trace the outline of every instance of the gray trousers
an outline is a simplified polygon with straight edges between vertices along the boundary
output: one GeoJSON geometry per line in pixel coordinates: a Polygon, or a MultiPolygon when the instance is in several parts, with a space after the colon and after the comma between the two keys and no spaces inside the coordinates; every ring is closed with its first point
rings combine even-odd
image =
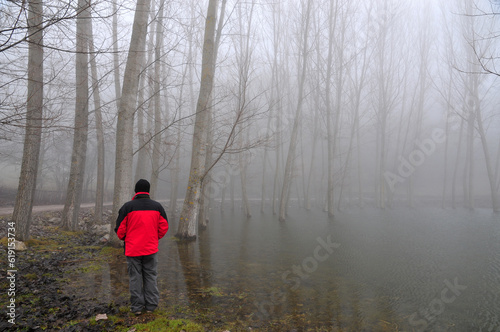
{"type": "Polygon", "coordinates": [[[127,257],[127,261],[129,277],[129,283],[131,307],[131,312],[137,312],[144,309],[152,311],[155,310],[158,305],[159,299],[159,292],[157,286],[157,264],[158,262],[157,253],[145,256],[127,257]]]}

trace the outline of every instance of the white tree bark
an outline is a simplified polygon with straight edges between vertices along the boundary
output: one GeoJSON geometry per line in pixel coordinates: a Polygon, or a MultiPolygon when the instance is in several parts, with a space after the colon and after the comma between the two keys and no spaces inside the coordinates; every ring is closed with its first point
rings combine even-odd
{"type": "Polygon", "coordinates": [[[156,28],[154,75],[154,133],[152,154],[151,183],[151,189],[150,191],[151,195],[155,196],[157,189],[160,170],[161,142],[162,138],[162,113],[161,108],[162,108],[160,83],[161,63],[161,53],[163,46],[163,21],[165,0],[162,0],[159,7],[156,28]]]}
{"type": "Polygon", "coordinates": [[[197,225],[203,177],[205,173],[206,143],[206,125],[209,114],[207,111],[209,104],[213,85],[215,66],[214,67],[215,45],[214,40],[216,21],[218,0],[209,0],[206,19],[202,61],[202,66],[200,90],[196,111],[195,126],[193,136],[193,141],[190,172],[186,195],[180,217],[178,229],[176,236],[181,239],[195,239],[197,234],[197,225]]]}
{"type": "MultiPolygon", "coordinates": [[[[117,219],[119,209],[126,201],[130,200],[132,192],[133,141],[134,113],[136,109],[140,71],[144,56],[145,45],[150,4],[150,0],[138,0],[135,13],[131,39],[124,76],[124,80],[118,115],[116,139],[115,175],[112,222],[117,219]]],[[[110,242],[117,245],[119,241],[113,230],[111,230],[110,238],[110,242]]]]}
{"type": "Polygon", "coordinates": [[[92,88],[93,94],[96,129],[97,147],[97,166],[95,207],[94,212],[94,221],[97,225],[102,223],[104,196],[105,149],[104,135],[99,85],[99,80],[97,72],[96,56],[94,53],[94,43],[92,23],[89,23],[90,32],[89,47],[92,82],[92,88]]]}

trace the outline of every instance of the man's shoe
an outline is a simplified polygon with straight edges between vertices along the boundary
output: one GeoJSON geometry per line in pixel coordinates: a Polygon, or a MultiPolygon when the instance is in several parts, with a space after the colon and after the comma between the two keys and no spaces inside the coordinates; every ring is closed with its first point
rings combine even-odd
{"type": "Polygon", "coordinates": [[[142,312],[140,311],[138,311],[133,313],[137,316],[142,314],[142,312]]]}

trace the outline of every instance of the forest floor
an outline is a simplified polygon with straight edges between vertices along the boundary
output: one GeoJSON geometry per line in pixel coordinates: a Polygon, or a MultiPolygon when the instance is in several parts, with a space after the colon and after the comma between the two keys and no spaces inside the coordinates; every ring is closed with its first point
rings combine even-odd
{"type": "MultiPolygon", "coordinates": [[[[9,294],[12,287],[9,271],[7,230],[10,216],[0,217],[0,290],[0,331],[126,331],[130,332],[143,331],[296,331],[285,323],[263,327],[256,323],[254,318],[229,314],[233,309],[213,307],[208,310],[199,304],[193,303],[187,305],[177,304],[173,305],[171,299],[162,300],[157,310],[137,316],[130,312],[128,288],[114,290],[114,295],[105,290],[103,276],[113,273],[126,275],[126,271],[116,271],[108,262],[118,261],[123,258],[123,248],[114,248],[99,240],[95,233],[82,231],[74,232],[64,231],[59,227],[61,211],[34,213],[30,230],[31,238],[25,242],[27,249],[15,252],[15,274],[14,287],[15,295],[9,294]],[[8,305],[13,297],[15,301],[15,324],[9,323],[8,305]],[[97,315],[106,313],[108,319],[100,320],[97,315]],[[103,266],[108,266],[107,274],[102,272],[103,266]]],[[[82,210],[82,219],[92,219],[92,209],[82,210]]],[[[229,299],[244,306],[241,298],[229,299]]]]}

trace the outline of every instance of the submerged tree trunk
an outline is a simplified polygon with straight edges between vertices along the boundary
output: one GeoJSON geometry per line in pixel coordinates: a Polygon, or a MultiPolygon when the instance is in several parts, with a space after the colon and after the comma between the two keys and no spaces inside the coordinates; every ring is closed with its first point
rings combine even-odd
{"type": "MultiPolygon", "coordinates": [[[[492,203],[492,207],[494,212],[500,212],[497,192],[496,187],[496,182],[495,175],[493,170],[492,159],[488,148],[488,144],[486,134],[483,123],[481,111],[481,107],[478,98],[475,98],[476,102],[474,106],[478,126],[477,127],[481,141],[484,155],[485,159],[486,168],[490,186],[490,192],[492,203]]],[[[479,85],[476,78],[475,82],[474,89],[475,94],[477,94],[479,85]]]]}
{"type": "Polygon", "coordinates": [[[474,174],[474,134],[475,130],[474,126],[476,121],[474,109],[471,109],[472,105],[467,105],[468,114],[467,139],[466,167],[465,171],[464,184],[464,188],[466,193],[465,206],[470,209],[474,209],[474,184],[473,180],[474,174]]]}
{"type": "Polygon", "coordinates": [[[36,186],[39,163],[40,147],[42,132],[43,102],[43,31],[42,27],[43,21],[43,0],[30,0],[28,3],[29,8],[28,13],[28,32],[29,36],[28,63],[28,82],[26,122],[26,128],[20,177],[12,219],[15,223],[16,235],[16,239],[23,241],[28,240],[31,222],[31,215],[36,186]]]}
{"type": "MultiPolygon", "coordinates": [[[[113,207],[112,223],[117,219],[119,209],[130,197],[132,186],[133,151],[132,146],[133,134],[134,114],[136,107],[138,91],[138,87],[141,65],[143,61],[150,4],[150,0],[138,0],[136,8],[129,51],[124,76],[124,81],[118,114],[116,139],[115,173],[113,207]]],[[[114,244],[120,243],[112,228],[110,236],[110,242],[114,244]]]]}
{"type": "Polygon", "coordinates": [[[329,217],[333,217],[335,201],[334,198],[334,155],[335,151],[334,136],[336,133],[332,127],[332,114],[331,89],[331,83],[333,60],[333,50],[335,35],[334,35],[337,19],[337,15],[335,15],[335,1],[330,1],[329,29],[328,31],[329,37],[326,74],[325,91],[326,115],[327,145],[327,195],[326,208],[329,217]]]}
{"type": "Polygon", "coordinates": [[[89,21],[90,34],[89,47],[89,51],[91,55],[90,62],[91,67],[92,87],[94,103],[97,145],[97,165],[96,188],[96,192],[94,216],[94,222],[97,224],[101,224],[103,215],[104,191],[105,154],[104,132],[103,127],[100,93],[99,88],[99,81],[97,71],[96,57],[94,53],[94,47],[92,23],[89,21]]]}
{"type": "Polygon", "coordinates": [[[202,183],[205,172],[206,144],[206,125],[208,116],[207,107],[209,107],[210,97],[213,85],[215,65],[213,60],[215,55],[214,40],[218,0],[209,0],[205,28],[200,89],[196,112],[192,151],[190,172],[186,194],[179,222],[178,230],[176,236],[181,239],[196,239],[196,228],[198,217],[202,183]]]}
{"type": "MultiPolygon", "coordinates": [[[[243,212],[247,219],[252,217],[251,216],[250,207],[247,192],[247,175],[246,177],[247,171],[246,172],[247,166],[247,161],[244,152],[240,152],[238,156],[239,162],[240,179],[241,183],[242,199],[243,212]]],[[[243,137],[240,137],[240,141],[241,147],[243,144],[243,137]]]]}
{"type": "Polygon", "coordinates": [[[452,208],[455,209],[456,207],[456,185],[458,173],[459,163],[461,153],[462,149],[462,141],[464,125],[465,120],[461,117],[461,122],[460,129],[458,137],[459,141],[458,140],[457,152],[455,160],[453,173],[452,178],[452,208]]]}
{"type": "Polygon", "coordinates": [[[162,0],[159,7],[156,28],[154,75],[154,132],[152,156],[151,181],[151,188],[150,192],[153,197],[156,195],[160,170],[161,140],[162,136],[161,131],[162,126],[161,97],[160,85],[161,61],[161,52],[163,45],[163,16],[165,0],[162,0]]]}
{"type": "MultiPolygon", "coordinates": [[[[200,198],[200,202],[198,220],[198,224],[200,229],[206,229],[209,221],[208,212],[210,201],[210,193],[208,189],[210,180],[210,171],[205,176],[201,189],[202,190],[202,194],[200,198]]],[[[207,145],[205,161],[205,169],[208,170],[212,164],[213,144],[212,133],[213,125],[213,121],[212,106],[213,105],[209,106],[207,122],[206,124],[207,128],[207,132],[206,143],[207,145]]]]}
{"type": "MultiPolygon", "coordinates": [[[[213,89],[209,97],[208,105],[209,105],[206,111],[208,113],[207,118],[206,143],[207,145],[205,161],[205,170],[207,170],[201,187],[202,195],[200,200],[198,223],[202,230],[207,228],[209,220],[209,210],[211,206],[213,198],[209,189],[210,188],[211,178],[210,171],[213,161],[214,135],[213,130],[214,115],[213,111],[214,107],[213,102],[213,89]]],[[[214,55],[212,60],[214,68],[214,76],[216,66],[218,50],[224,24],[225,9],[227,0],[222,0],[221,7],[217,29],[215,36],[214,46],[214,55]]]]}
{"type": "Polygon", "coordinates": [[[83,184],[85,172],[85,166],[87,150],[88,126],[89,74],[88,76],[88,49],[90,14],[89,4],[88,0],[78,0],[78,10],[76,38],[76,59],[75,63],[76,67],[76,96],[73,147],[71,161],[71,166],[65,204],[62,216],[62,223],[63,229],[70,230],[76,230],[78,227],[78,219],[81,201],[83,184]]]}
{"type": "Polygon", "coordinates": [[[301,119],[305,78],[307,69],[308,46],[308,39],[311,5],[311,1],[307,1],[307,7],[305,15],[305,25],[302,30],[303,34],[302,39],[302,60],[301,75],[299,79],[298,96],[297,108],[296,108],[290,143],[285,168],[282,191],[280,200],[279,219],[281,221],[285,221],[287,206],[289,198],[290,190],[293,178],[293,173],[295,162],[296,148],[298,139],[299,123],[301,119]]]}

